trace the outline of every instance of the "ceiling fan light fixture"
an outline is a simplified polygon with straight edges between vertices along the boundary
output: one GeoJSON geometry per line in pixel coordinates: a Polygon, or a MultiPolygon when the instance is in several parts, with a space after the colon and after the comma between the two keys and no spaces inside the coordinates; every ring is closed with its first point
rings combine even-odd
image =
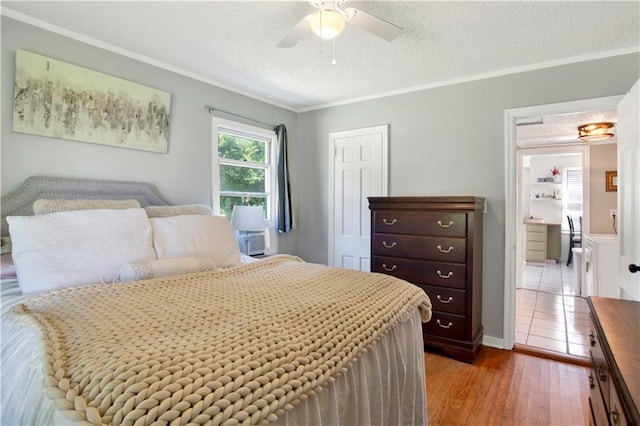
{"type": "Polygon", "coordinates": [[[577,128],[579,133],[579,140],[587,142],[602,140],[610,138],[615,135],[608,130],[614,127],[614,123],[610,122],[601,122],[597,123],[591,123],[582,125],[577,128]]]}
{"type": "Polygon", "coordinates": [[[310,20],[310,27],[315,34],[324,39],[330,39],[334,38],[344,30],[345,24],[345,18],[339,13],[331,9],[324,9],[313,15],[310,20]]]}

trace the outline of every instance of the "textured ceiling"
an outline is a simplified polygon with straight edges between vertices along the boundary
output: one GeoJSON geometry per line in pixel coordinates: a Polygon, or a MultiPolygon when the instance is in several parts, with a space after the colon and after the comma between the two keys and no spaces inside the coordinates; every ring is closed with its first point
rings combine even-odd
{"type": "MultiPolygon", "coordinates": [[[[617,123],[617,110],[613,109],[609,110],[585,112],[581,113],[539,117],[532,118],[541,118],[542,124],[535,124],[516,126],[516,138],[518,146],[523,147],[534,147],[543,145],[579,143],[577,126],[586,124],[600,122],[610,122],[617,123]]],[[[591,142],[591,144],[608,143],[616,141],[615,136],[612,139],[599,142],[591,142]]],[[[612,131],[615,135],[615,127],[612,131]]]]}
{"type": "Polygon", "coordinates": [[[586,1],[556,2],[458,2],[348,1],[344,7],[356,7],[394,23],[404,29],[404,33],[391,43],[349,25],[335,41],[336,66],[331,64],[333,43],[322,41],[310,32],[293,49],[276,48],[277,44],[300,19],[314,10],[309,3],[302,1],[265,2],[261,1],[208,2],[164,1],[119,2],[2,1],[3,15],[53,29],[59,27],[79,35],[80,40],[110,45],[117,51],[130,53],[134,57],[162,64],[227,88],[297,111],[468,79],[574,60],[639,51],[639,2],[586,1]]]}

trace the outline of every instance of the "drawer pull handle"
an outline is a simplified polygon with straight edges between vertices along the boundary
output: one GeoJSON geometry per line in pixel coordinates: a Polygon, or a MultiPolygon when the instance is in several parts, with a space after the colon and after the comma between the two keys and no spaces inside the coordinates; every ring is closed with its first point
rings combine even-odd
{"type": "Polygon", "coordinates": [[[603,369],[602,365],[598,365],[597,368],[597,373],[598,377],[601,382],[606,382],[607,378],[607,375],[603,373],[603,369]]]}
{"type": "Polygon", "coordinates": [[[590,389],[594,389],[595,388],[594,379],[593,381],[593,376],[589,375],[589,385],[590,389]]]}
{"type": "Polygon", "coordinates": [[[451,246],[447,249],[446,250],[444,249],[439,245],[437,247],[440,252],[444,253],[448,253],[452,251],[453,249],[453,247],[451,246]]]}
{"type": "Polygon", "coordinates": [[[439,226],[443,228],[447,228],[451,227],[454,223],[455,222],[451,221],[447,224],[443,224],[439,219],[437,222],[439,226]]]}
{"type": "Polygon", "coordinates": [[[392,271],[396,270],[397,266],[395,264],[391,267],[390,268],[385,264],[382,265],[384,270],[387,271],[392,271]]]}
{"type": "Polygon", "coordinates": [[[590,345],[595,347],[596,343],[595,337],[592,331],[589,335],[590,341],[590,345]]]}
{"type": "Polygon", "coordinates": [[[447,275],[443,275],[440,270],[437,270],[437,274],[440,278],[447,279],[451,278],[453,276],[453,272],[451,270],[447,275]]]}
{"type": "Polygon", "coordinates": [[[395,224],[397,223],[397,219],[393,219],[392,221],[389,221],[385,218],[382,220],[383,224],[390,226],[395,224]]]}
{"type": "Polygon", "coordinates": [[[452,302],[453,301],[453,297],[449,296],[447,300],[443,300],[439,294],[436,297],[438,301],[440,301],[442,303],[448,304],[452,302]]]}
{"type": "Polygon", "coordinates": [[[443,325],[440,320],[441,319],[437,319],[437,323],[441,328],[445,328],[446,329],[450,328],[453,324],[450,320],[447,325],[443,325]]]}
{"type": "Polygon", "coordinates": [[[617,409],[617,407],[614,407],[610,414],[611,416],[612,425],[615,426],[617,426],[621,424],[620,421],[620,414],[617,409]]]}
{"type": "Polygon", "coordinates": [[[396,242],[391,242],[393,243],[389,244],[385,241],[382,242],[382,243],[385,248],[392,248],[396,246],[397,245],[396,242]]]}

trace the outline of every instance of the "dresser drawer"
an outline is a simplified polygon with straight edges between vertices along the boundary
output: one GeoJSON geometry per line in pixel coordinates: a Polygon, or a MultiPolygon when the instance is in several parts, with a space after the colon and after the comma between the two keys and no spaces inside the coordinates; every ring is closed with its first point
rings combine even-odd
{"type": "Polygon", "coordinates": [[[545,252],[543,251],[537,251],[527,250],[526,259],[527,261],[538,262],[545,262],[546,260],[545,252]]]}
{"type": "Polygon", "coordinates": [[[528,233],[527,231],[527,241],[528,243],[533,241],[546,242],[546,233],[542,233],[534,232],[529,231],[528,233]]]}
{"type": "Polygon", "coordinates": [[[372,250],[374,255],[378,255],[396,257],[403,257],[416,259],[433,260],[448,262],[465,262],[466,258],[466,239],[462,238],[448,238],[417,236],[386,234],[374,234],[372,242],[373,245],[372,250]]]}
{"type": "Polygon", "coordinates": [[[371,271],[383,273],[400,278],[415,284],[426,284],[453,288],[466,289],[466,265],[460,264],[416,260],[378,256],[374,256],[371,271]]]}
{"type": "Polygon", "coordinates": [[[546,242],[531,241],[527,241],[527,250],[540,251],[544,251],[546,248],[546,242]]]}
{"type": "Polygon", "coordinates": [[[609,390],[610,374],[608,366],[594,325],[592,321],[590,324],[590,332],[589,336],[590,342],[590,353],[592,362],[591,365],[592,370],[591,374],[595,377],[597,384],[602,394],[602,398],[607,411],[610,409],[609,390]]]}
{"type": "Polygon", "coordinates": [[[418,286],[426,292],[430,299],[432,304],[433,310],[461,315],[465,315],[466,294],[465,290],[461,290],[435,286],[418,284],[418,286]]]}
{"type": "Polygon", "coordinates": [[[527,224],[527,233],[529,234],[536,233],[544,235],[547,231],[547,226],[544,224],[527,224]]]}
{"type": "Polygon", "coordinates": [[[432,311],[432,319],[428,322],[423,324],[423,332],[426,334],[430,334],[453,339],[464,339],[465,333],[466,318],[463,316],[436,311],[432,311]]]}
{"type": "Polygon", "coordinates": [[[373,224],[375,233],[386,233],[420,235],[464,237],[466,234],[466,213],[432,212],[390,211],[375,211],[373,224]]]}

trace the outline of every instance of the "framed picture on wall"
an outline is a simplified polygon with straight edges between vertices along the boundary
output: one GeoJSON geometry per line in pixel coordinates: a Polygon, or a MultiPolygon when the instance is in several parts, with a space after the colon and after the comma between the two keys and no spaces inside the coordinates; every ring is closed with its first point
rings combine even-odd
{"type": "Polygon", "coordinates": [[[606,178],[606,191],[608,192],[617,191],[618,186],[617,171],[607,171],[605,172],[606,178]]]}
{"type": "Polygon", "coordinates": [[[17,132],[84,142],[163,153],[168,153],[171,94],[164,91],[23,50],[16,49],[16,70],[13,112],[13,131],[17,132]]]}

